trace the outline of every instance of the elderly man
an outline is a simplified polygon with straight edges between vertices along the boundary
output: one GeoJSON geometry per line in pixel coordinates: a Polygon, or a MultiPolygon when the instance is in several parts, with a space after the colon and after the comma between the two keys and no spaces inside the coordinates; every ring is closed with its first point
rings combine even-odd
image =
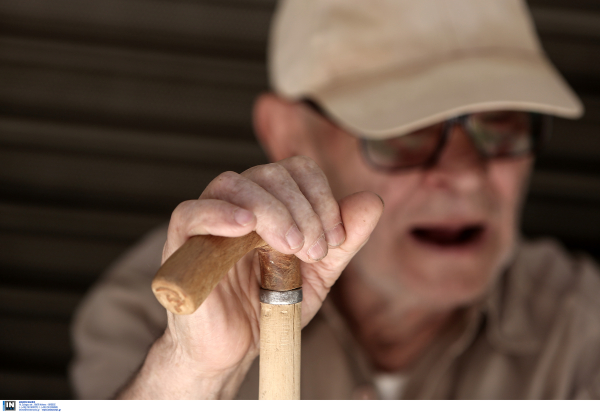
{"type": "Polygon", "coordinates": [[[528,243],[518,239],[519,214],[535,154],[548,131],[549,114],[576,118],[583,108],[544,56],[522,1],[442,0],[286,0],[279,6],[272,28],[269,67],[274,94],[265,94],[256,100],[254,118],[257,135],[273,163],[238,173],[226,172],[210,183],[198,200],[185,201],[174,211],[169,227],[157,230],[108,274],[80,311],[74,331],[78,355],[73,367],[74,384],[83,397],[111,396],[121,385],[120,398],[190,398],[201,399],[257,397],[256,358],[258,354],[259,310],[255,256],[251,252],[236,265],[192,316],[167,316],[148,291],[162,253],[163,262],[191,236],[205,234],[234,237],[257,231],[275,250],[300,257],[304,284],[302,397],[316,399],[375,398],[600,398],[600,277],[592,262],[571,259],[556,243],[528,243]]]}

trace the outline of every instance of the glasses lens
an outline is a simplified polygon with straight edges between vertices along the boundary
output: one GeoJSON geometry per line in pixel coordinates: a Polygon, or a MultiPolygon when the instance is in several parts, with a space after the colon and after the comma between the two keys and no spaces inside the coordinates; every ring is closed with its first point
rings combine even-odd
{"type": "Polygon", "coordinates": [[[488,157],[507,157],[523,155],[532,153],[534,144],[533,140],[533,126],[532,115],[526,112],[510,111],[497,111],[493,112],[485,112],[472,114],[468,118],[466,126],[471,137],[475,145],[481,153],[488,157]]]}
{"type": "Polygon", "coordinates": [[[380,140],[363,139],[363,146],[366,157],[370,163],[379,168],[388,169],[394,169],[414,167],[427,163],[435,153],[442,137],[443,123],[441,123],[398,137],[380,140]]]}

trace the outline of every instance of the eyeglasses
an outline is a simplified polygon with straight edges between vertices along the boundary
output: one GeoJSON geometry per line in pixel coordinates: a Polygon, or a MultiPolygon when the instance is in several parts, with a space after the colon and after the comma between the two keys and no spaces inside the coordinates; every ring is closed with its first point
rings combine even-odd
{"type": "MultiPolygon", "coordinates": [[[[538,154],[541,144],[549,135],[551,124],[551,116],[521,111],[488,111],[463,115],[396,137],[378,140],[359,137],[361,151],[367,163],[377,170],[391,172],[418,167],[429,167],[435,164],[443,150],[453,127],[460,125],[470,138],[480,155],[485,158],[515,158],[538,154]]],[[[309,106],[330,121],[330,117],[313,101],[305,101],[309,106]]]]}

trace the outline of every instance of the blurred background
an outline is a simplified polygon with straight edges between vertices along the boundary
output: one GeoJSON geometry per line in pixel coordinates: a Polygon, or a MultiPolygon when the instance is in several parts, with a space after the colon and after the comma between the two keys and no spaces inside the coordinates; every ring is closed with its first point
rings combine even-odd
{"type": "MultiPolygon", "coordinates": [[[[71,353],[68,331],[73,310],[87,290],[109,264],[148,230],[169,219],[171,211],[180,201],[198,197],[205,185],[223,170],[239,171],[267,160],[252,137],[251,106],[256,95],[267,88],[264,47],[275,0],[0,0],[0,399],[71,399],[66,370],[71,353]]],[[[585,102],[586,116],[580,121],[555,120],[554,134],[538,162],[525,210],[523,229],[528,236],[557,236],[567,247],[600,257],[600,2],[596,0],[530,0],[533,16],[548,55],[585,102]]]]}

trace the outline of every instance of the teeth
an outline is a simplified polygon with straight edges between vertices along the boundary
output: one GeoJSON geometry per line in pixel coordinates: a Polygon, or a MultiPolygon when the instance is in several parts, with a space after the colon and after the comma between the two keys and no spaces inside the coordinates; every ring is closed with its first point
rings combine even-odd
{"type": "Polygon", "coordinates": [[[413,235],[420,240],[426,242],[446,246],[466,244],[475,240],[483,231],[483,227],[479,226],[468,226],[460,229],[436,228],[417,228],[412,231],[413,235]]]}

